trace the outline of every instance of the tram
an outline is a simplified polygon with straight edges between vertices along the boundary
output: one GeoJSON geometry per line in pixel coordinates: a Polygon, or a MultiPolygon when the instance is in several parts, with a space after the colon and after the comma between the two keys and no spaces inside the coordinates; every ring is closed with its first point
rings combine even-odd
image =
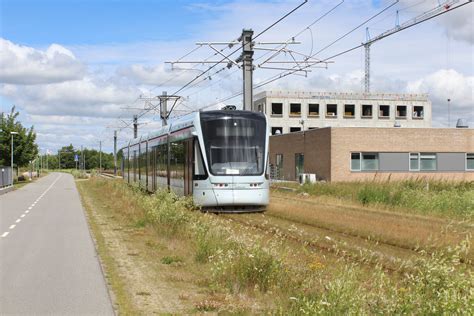
{"type": "Polygon", "coordinates": [[[189,114],[150,134],[131,141],[123,150],[122,170],[125,181],[139,185],[143,189],[153,192],[159,188],[167,188],[180,195],[192,196],[195,204],[207,208],[213,208],[223,212],[239,212],[263,210],[269,202],[269,186],[268,155],[269,134],[267,120],[264,114],[248,111],[226,110],[216,110],[189,114]]]}

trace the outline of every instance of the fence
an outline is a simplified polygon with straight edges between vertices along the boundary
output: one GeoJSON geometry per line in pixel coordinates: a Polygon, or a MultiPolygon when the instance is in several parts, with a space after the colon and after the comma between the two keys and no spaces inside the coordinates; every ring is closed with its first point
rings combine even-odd
{"type": "Polygon", "coordinates": [[[11,186],[13,183],[11,168],[12,167],[5,167],[1,166],[0,169],[0,188],[11,186]]]}

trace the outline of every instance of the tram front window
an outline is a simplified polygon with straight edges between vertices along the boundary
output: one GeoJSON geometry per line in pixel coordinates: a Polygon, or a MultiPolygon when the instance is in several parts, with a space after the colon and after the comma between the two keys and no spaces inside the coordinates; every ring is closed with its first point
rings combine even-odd
{"type": "Polygon", "coordinates": [[[214,112],[205,112],[201,114],[201,122],[204,139],[204,143],[211,174],[216,175],[261,175],[264,171],[264,160],[266,128],[266,123],[263,115],[252,113],[244,113],[232,112],[233,115],[228,115],[222,116],[222,112],[218,113],[214,112]]]}

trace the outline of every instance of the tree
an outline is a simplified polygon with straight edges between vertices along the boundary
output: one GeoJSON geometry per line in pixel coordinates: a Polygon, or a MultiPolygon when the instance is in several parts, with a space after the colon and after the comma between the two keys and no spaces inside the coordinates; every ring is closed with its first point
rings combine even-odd
{"type": "Polygon", "coordinates": [[[14,164],[21,167],[28,165],[30,161],[34,160],[38,154],[38,147],[36,143],[36,134],[33,126],[28,129],[22,126],[22,124],[17,120],[20,113],[16,111],[15,106],[12,106],[10,113],[6,117],[3,112],[0,124],[1,133],[0,144],[0,165],[9,166],[11,163],[11,132],[17,132],[18,134],[13,136],[13,140],[14,150],[13,154],[14,160],[14,164]]]}

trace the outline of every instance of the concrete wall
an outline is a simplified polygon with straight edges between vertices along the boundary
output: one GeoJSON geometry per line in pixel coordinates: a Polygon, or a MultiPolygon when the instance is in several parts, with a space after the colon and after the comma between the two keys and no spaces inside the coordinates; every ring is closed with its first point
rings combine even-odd
{"type": "Polygon", "coordinates": [[[334,127],[393,127],[396,121],[403,127],[412,128],[427,128],[431,127],[431,104],[426,95],[394,94],[373,94],[343,93],[319,93],[289,92],[279,91],[277,92],[267,91],[256,95],[253,108],[257,112],[260,108],[269,118],[269,123],[271,127],[283,127],[283,133],[289,133],[291,127],[302,127],[300,121],[304,119],[304,126],[305,130],[311,128],[334,127]],[[308,104],[319,104],[319,117],[313,117],[308,115],[308,104]],[[283,114],[279,116],[272,115],[272,103],[283,103],[283,114]],[[327,104],[337,104],[337,117],[330,116],[326,116],[326,110],[327,104]],[[301,103],[301,115],[290,115],[290,103],[301,103]],[[345,104],[353,104],[355,111],[354,117],[348,117],[344,116],[344,108],[345,104]],[[387,105],[391,108],[389,117],[379,117],[379,105],[387,105]],[[372,117],[362,117],[362,105],[372,105],[372,117]],[[423,106],[424,118],[419,118],[413,117],[413,110],[415,106],[423,106]],[[397,117],[396,109],[398,105],[407,107],[407,112],[406,117],[397,117]]]}

